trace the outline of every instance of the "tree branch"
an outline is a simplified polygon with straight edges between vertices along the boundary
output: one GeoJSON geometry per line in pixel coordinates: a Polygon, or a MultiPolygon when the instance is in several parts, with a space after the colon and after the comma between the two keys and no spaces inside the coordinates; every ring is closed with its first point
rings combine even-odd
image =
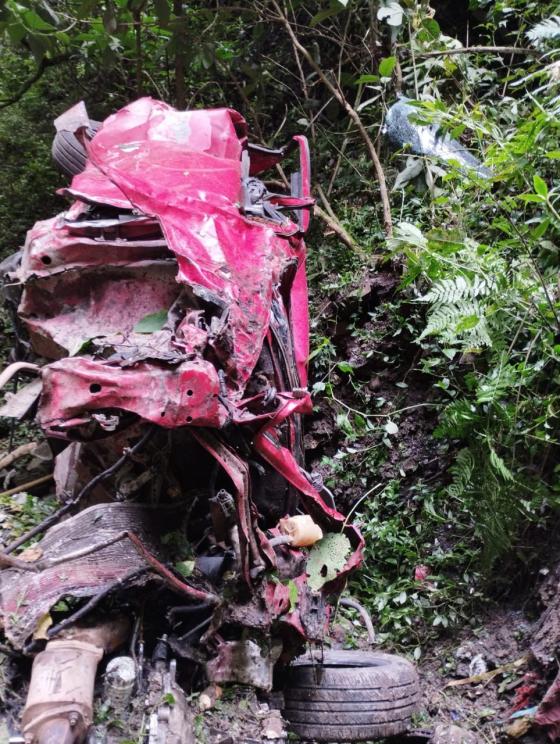
{"type": "Polygon", "coordinates": [[[278,15],[278,19],[284,26],[294,46],[306,60],[316,73],[321,81],[346,111],[348,115],[354,122],[369,154],[378,182],[382,205],[383,213],[384,230],[388,237],[392,235],[392,222],[389,196],[384,172],[373,142],[368,133],[359,115],[340,90],[327,76],[308,51],[301,43],[297,37],[288,19],[284,14],[276,0],[271,1],[278,15]]]}
{"type": "Polygon", "coordinates": [[[314,214],[325,222],[332,231],[350,248],[363,257],[364,253],[361,247],[356,242],[352,236],[348,233],[335,214],[320,184],[315,187],[325,209],[323,209],[318,205],[314,205],[314,214]]]}
{"type": "Polygon", "coordinates": [[[51,58],[44,57],[38,65],[36,70],[30,77],[26,79],[15,94],[8,98],[0,100],[0,109],[6,108],[18,102],[28,91],[43,75],[47,68],[51,67],[69,60],[70,54],[67,53],[58,55],[51,58]]]}
{"type": "Polygon", "coordinates": [[[471,46],[469,47],[462,47],[453,49],[416,53],[416,58],[424,58],[464,54],[488,53],[522,55],[537,56],[541,56],[542,52],[536,49],[525,48],[510,46],[471,46]]]}

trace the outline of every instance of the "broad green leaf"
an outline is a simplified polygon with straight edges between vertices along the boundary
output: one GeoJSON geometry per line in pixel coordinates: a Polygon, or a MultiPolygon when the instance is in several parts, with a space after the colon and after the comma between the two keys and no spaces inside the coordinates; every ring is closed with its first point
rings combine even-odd
{"type": "Polygon", "coordinates": [[[354,372],[354,367],[350,364],[347,362],[342,361],[344,362],[339,362],[337,365],[338,369],[344,373],[351,374],[354,372]]]}
{"type": "Polygon", "coordinates": [[[550,159],[560,159],[560,150],[554,150],[546,153],[546,157],[550,159]]]}
{"type": "Polygon", "coordinates": [[[17,44],[25,38],[27,31],[23,23],[10,23],[7,27],[7,32],[9,36],[11,41],[15,44],[17,44]]]}
{"type": "Polygon", "coordinates": [[[161,330],[167,319],[167,310],[163,309],[161,310],[147,315],[138,322],[134,327],[134,332],[139,333],[144,333],[149,334],[161,330]]]}
{"type": "Polygon", "coordinates": [[[459,333],[470,330],[478,325],[480,321],[480,317],[476,314],[472,314],[462,318],[456,325],[456,332],[459,333]]]}
{"type": "Polygon", "coordinates": [[[36,12],[30,10],[22,14],[23,22],[30,31],[44,32],[52,32],[56,30],[53,25],[45,20],[36,12]]]}
{"type": "Polygon", "coordinates": [[[546,183],[539,175],[533,175],[533,183],[535,191],[537,194],[545,198],[548,196],[548,188],[546,183]]]}
{"type": "Polygon", "coordinates": [[[314,545],[309,554],[306,570],[309,577],[308,585],[312,590],[317,591],[330,581],[336,578],[337,574],[344,566],[351,549],[350,541],[343,533],[328,533],[314,545]]]}
{"type": "Polygon", "coordinates": [[[522,201],[526,202],[535,203],[542,203],[546,201],[546,198],[540,195],[536,194],[521,194],[518,198],[522,201]]]}
{"type": "Polygon", "coordinates": [[[441,33],[440,27],[438,23],[435,19],[431,18],[425,18],[422,22],[422,26],[429,34],[432,39],[438,39],[441,33]]]}
{"type": "Polygon", "coordinates": [[[194,570],[195,564],[195,560],[187,560],[183,561],[175,563],[175,568],[182,576],[186,577],[190,577],[194,570]]]}
{"type": "Polygon", "coordinates": [[[540,222],[537,225],[531,232],[532,239],[538,239],[542,238],[550,226],[551,222],[549,218],[545,218],[540,222]]]}
{"type": "Polygon", "coordinates": [[[396,56],[390,56],[381,60],[379,64],[379,74],[383,77],[390,77],[396,64],[396,56]]]}
{"type": "Polygon", "coordinates": [[[355,80],[354,84],[359,85],[357,84],[361,84],[374,83],[379,82],[379,75],[365,74],[355,80]]]}
{"type": "Polygon", "coordinates": [[[293,580],[289,580],[288,585],[289,596],[290,608],[289,613],[293,612],[297,607],[298,600],[299,594],[297,586],[293,580]]]}

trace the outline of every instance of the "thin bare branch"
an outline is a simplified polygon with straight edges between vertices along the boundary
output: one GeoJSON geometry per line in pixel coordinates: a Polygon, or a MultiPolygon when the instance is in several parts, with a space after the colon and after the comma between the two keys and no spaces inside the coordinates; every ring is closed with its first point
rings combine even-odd
{"type": "Polygon", "coordinates": [[[278,20],[285,28],[293,44],[314,70],[322,82],[346,111],[349,117],[353,120],[360,135],[365,144],[376,175],[379,187],[382,205],[384,229],[387,236],[392,236],[392,222],[389,196],[384,172],[373,142],[366,129],[360,117],[339,88],[329,78],[317,63],[307,49],[301,43],[295,33],[288,19],[283,12],[276,0],[272,0],[272,4],[278,15],[278,20]]]}
{"type": "Polygon", "coordinates": [[[0,100],[0,109],[6,108],[18,102],[43,75],[47,68],[60,64],[69,60],[71,54],[62,54],[49,58],[45,57],[41,60],[33,74],[25,80],[15,94],[7,98],[0,100]]]}
{"type": "Polygon", "coordinates": [[[424,58],[465,54],[489,53],[534,56],[538,57],[542,56],[542,51],[535,49],[510,46],[472,46],[468,47],[462,47],[451,49],[417,53],[415,58],[424,58]]]}

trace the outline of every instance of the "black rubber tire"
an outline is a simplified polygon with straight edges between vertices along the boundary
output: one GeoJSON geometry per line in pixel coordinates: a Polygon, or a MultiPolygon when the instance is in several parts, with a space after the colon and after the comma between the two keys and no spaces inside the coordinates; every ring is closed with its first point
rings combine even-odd
{"type": "Polygon", "coordinates": [[[409,729],[411,716],[416,711],[420,695],[418,676],[414,665],[400,657],[382,653],[354,651],[330,651],[324,653],[323,663],[319,664],[308,656],[298,658],[289,669],[287,685],[284,692],[285,700],[284,716],[291,730],[302,739],[320,742],[349,742],[364,741],[398,735],[409,729]]]}
{"type": "MultiPolygon", "coordinates": [[[[75,134],[67,131],[59,131],[55,136],[52,145],[52,156],[54,161],[63,173],[71,177],[80,173],[84,170],[87,162],[87,154],[85,148],[75,134]]],[[[90,121],[90,125],[86,131],[86,137],[91,140],[101,125],[101,122],[90,121]]]]}

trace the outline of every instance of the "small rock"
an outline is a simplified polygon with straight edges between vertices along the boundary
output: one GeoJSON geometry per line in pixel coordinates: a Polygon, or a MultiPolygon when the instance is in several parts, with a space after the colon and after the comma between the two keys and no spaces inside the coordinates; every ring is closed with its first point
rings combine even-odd
{"type": "Polygon", "coordinates": [[[469,666],[469,676],[474,676],[486,673],[488,671],[488,667],[486,662],[482,655],[483,654],[476,654],[471,660],[469,666]]]}
{"type": "Polygon", "coordinates": [[[472,732],[466,730],[454,725],[444,724],[440,724],[435,727],[433,735],[431,740],[431,744],[480,744],[480,740],[478,736],[472,732]]]}
{"type": "Polygon", "coordinates": [[[467,660],[472,658],[472,650],[469,645],[465,644],[466,645],[461,645],[455,650],[454,655],[456,659],[463,660],[467,660]]]}
{"type": "Polygon", "coordinates": [[[262,731],[264,739],[272,740],[283,739],[286,735],[281,717],[277,711],[273,711],[268,717],[263,720],[262,725],[262,731]]]}

